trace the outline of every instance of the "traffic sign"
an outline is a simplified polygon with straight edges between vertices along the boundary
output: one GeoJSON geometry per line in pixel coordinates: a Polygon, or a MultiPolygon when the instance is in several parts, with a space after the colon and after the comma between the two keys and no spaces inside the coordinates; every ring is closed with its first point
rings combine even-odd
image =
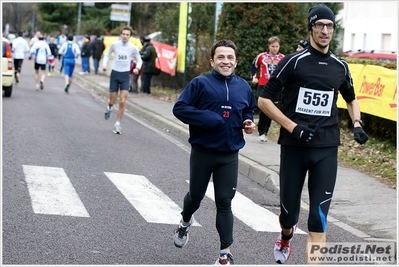
{"type": "Polygon", "coordinates": [[[110,20],[113,21],[124,21],[129,22],[130,20],[130,13],[131,7],[128,5],[113,4],[112,6],[111,4],[111,9],[110,20]]]}

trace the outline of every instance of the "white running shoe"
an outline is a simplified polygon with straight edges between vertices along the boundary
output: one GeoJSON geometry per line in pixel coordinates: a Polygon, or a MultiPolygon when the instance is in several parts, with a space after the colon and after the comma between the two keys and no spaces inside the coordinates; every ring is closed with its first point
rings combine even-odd
{"type": "Polygon", "coordinates": [[[289,258],[291,254],[292,250],[291,244],[293,237],[294,234],[297,228],[297,224],[293,226],[292,233],[292,237],[288,240],[283,240],[282,238],[282,234],[281,232],[275,243],[274,248],[274,257],[277,263],[282,264],[286,262],[289,258]]]}
{"type": "Polygon", "coordinates": [[[234,261],[231,253],[220,253],[220,255],[218,259],[215,263],[215,265],[234,265],[234,261]]]}
{"type": "Polygon", "coordinates": [[[182,223],[182,219],[179,224],[179,225],[175,231],[174,234],[174,245],[179,248],[181,248],[186,245],[189,239],[188,231],[190,227],[193,223],[194,221],[194,217],[192,216],[191,218],[188,226],[184,226],[182,223]]]}
{"type": "Polygon", "coordinates": [[[121,130],[122,128],[120,124],[116,124],[115,123],[113,132],[116,134],[121,134],[121,130]]]}
{"type": "Polygon", "coordinates": [[[265,134],[263,134],[258,137],[259,141],[263,142],[267,142],[267,138],[265,134]]]}

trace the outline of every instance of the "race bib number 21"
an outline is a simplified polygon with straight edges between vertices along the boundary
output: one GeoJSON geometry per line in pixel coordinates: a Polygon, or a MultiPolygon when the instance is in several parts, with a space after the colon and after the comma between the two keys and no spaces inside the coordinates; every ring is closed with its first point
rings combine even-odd
{"type": "Polygon", "coordinates": [[[315,116],[331,116],[331,111],[334,94],[334,90],[328,91],[324,91],[316,90],[308,88],[300,87],[298,97],[296,108],[296,112],[299,113],[315,116]]]}

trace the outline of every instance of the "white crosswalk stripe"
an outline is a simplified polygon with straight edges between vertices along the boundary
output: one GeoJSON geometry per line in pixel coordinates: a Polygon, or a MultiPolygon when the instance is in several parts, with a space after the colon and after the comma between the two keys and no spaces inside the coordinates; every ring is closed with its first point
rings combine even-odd
{"type": "MultiPolygon", "coordinates": [[[[234,216],[253,229],[257,231],[268,232],[280,232],[281,230],[279,224],[277,215],[262,207],[255,203],[251,200],[240,193],[236,192],[235,196],[232,201],[232,209],[234,216]]],[[[206,196],[214,201],[214,189],[213,184],[214,183],[210,182],[207,189],[206,196]]],[[[297,234],[307,234],[298,228],[296,231],[297,234]]]]}
{"type": "Polygon", "coordinates": [[[90,217],[87,211],[66,174],[62,168],[58,168],[23,165],[23,169],[29,192],[34,213],[41,214],[46,214],[66,216],[90,217]]]}
{"type": "MultiPolygon", "coordinates": [[[[181,218],[180,211],[181,213],[181,208],[159,189],[148,180],[145,176],[117,173],[105,172],[105,174],[139,213],[147,221],[153,223],[178,224],[181,218]]],[[[197,222],[194,225],[200,226],[197,222]]]]}
{"type": "MultiPolygon", "coordinates": [[[[23,165],[23,169],[27,183],[29,192],[32,202],[33,211],[38,214],[44,214],[68,216],[90,217],[64,170],[61,168],[23,165]]],[[[145,176],[110,172],[103,172],[107,177],[129,202],[140,214],[147,222],[154,223],[171,224],[175,225],[180,221],[181,217],[180,213],[182,209],[171,199],[157,187],[148,180],[145,176]]],[[[265,232],[280,232],[281,230],[278,221],[278,216],[272,212],[262,207],[237,191],[232,203],[232,209],[235,217],[256,231],[265,232]]],[[[206,196],[214,201],[214,190],[213,183],[210,182],[206,192],[206,196]]],[[[303,234],[307,234],[298,228],[296,233],[303,234]]],[[[193,226],[201,226],[197,219],[193,226]]]]}

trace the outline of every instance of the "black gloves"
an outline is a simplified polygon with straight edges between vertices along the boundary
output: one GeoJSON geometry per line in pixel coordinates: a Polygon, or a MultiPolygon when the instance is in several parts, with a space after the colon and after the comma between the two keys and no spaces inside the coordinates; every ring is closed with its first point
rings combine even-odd
{"type": "Polygon", "coordinates": [[[364,144],[368,140],[368,136],[362,128],[363,127],[355,127],[353,131],[354,135],[354,140],[355,140],[360,144],[364,144]]]}
{"type": "Polygon", "coordinates": [[[315,130],[305,125],[298,124],[294,129],[292,133],[294,137],[295,138],[303,141],[308,142],[311,140],[315,133],[315,130]]]}

